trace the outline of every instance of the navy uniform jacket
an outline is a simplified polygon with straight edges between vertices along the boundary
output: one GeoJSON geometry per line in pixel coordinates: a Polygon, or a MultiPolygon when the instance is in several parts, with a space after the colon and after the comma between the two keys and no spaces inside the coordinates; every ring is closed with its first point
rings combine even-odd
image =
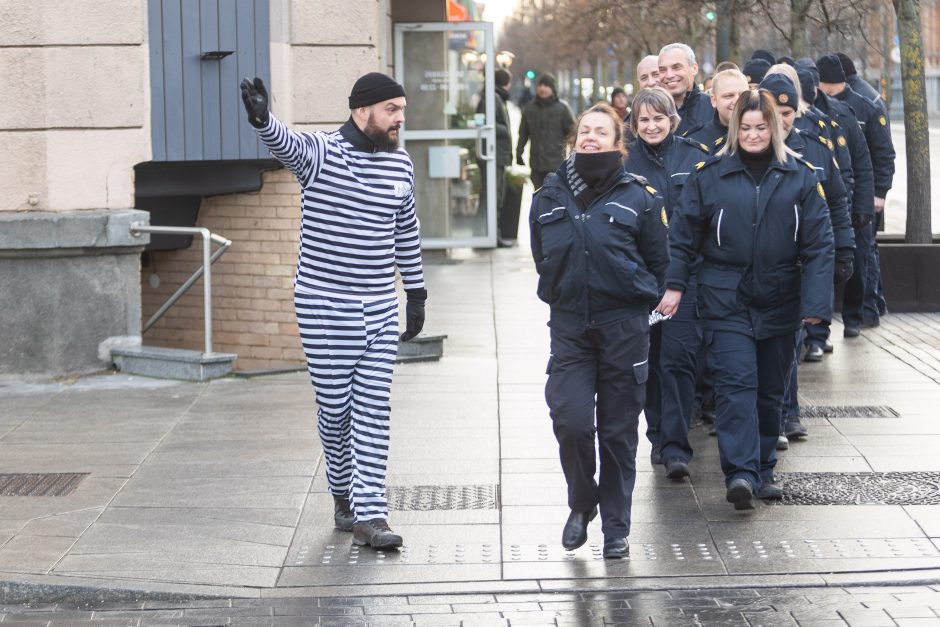
{"type": "Polygon", "coordinates": [[[695,131],[709,122],[712,118],[714,111],[709,95],[701,91],[697,84],[693,84],[693,88],[686,95],[682,105],[677,111],[680,118],[680,122],[675,132],[678,136],[691,136],[695,131]]]}
{"type": "Polygon", "coordinates": [[[884,198],[891,188],[895,169],[895,152],[886,115],[881,112],[875,103],[857,93],[850,87],[846,85],[845,89],[839,94],[835,98],[849,106],[854,113],[863,132],[870,154],[874,179],[874,197],[884,198]]]}
{"type": "Polygon", "coordinates": [[[813,137],[822,144],[827,146],[833,154],[849,200],[853,199],[854,177],[850,153],[843,129],[827,115],[811,104],[808,109],[794,121],[794,126],[804,133],[813,137]]]}
{"type": "Polygon", "coordinates": [[[880,92],[867,81],[857,74],[854,74],[846,77],[846,81],[851,88],[858,94],[872,101],[878,108],[882,114],[888,116],[886,104],[882,97],[880,92]]]}
{"type": "Polygon", "coordinates": [[[722,124],[717,112],[713,109],[714,113],[712,119],[700,128],[690,133],[689,136],[696,141],[704,144],[708,146],[710,154],[715,154],[724,144],[727,138],[728,128],[722,124]]]}
{"type": "Polygon", "coordinates": [[[679,137],[672,133],[660,144],[660,151],[656,152],[640,139],[633,140],[628,147],[628,157],[624,166],[628,172],[642,176],[664,198],[667,217],[671,217],[673,211],[686,180],[695,169],[696,164],[707,159],[709,152],[707,146],[687,138],[679,137]]]}
{"type": "Polygon", "coordinates": [[[625,172],[609,190],[598,196],[582,214],[567,182],[565,161],[558,171],[548,176],[540,190],[534,196],[529,216],[532,252],[539,278],[537,293],[539,298],[551,306],[551,326],[562,325],[575,332],[649,312],[649,307],[658,302],[664,290],[665,273],[669,263],[667,240],[667,222],[661,199],[641,180],[625,172]]]}
{"type": "Polygon", "coordinates": [[[834,263],[833,238],[828,209],[821,186],[812,170],[798,158],[790,157],[784,162],[772,161],[762,181],[755,183],[738,154],[710,158],[687,183],[670,224],[669,239],[672,258],[667,277],[667,287],[684,291],[691,268],[700,254],[704,257],[698,273],[697,312],[706,329],[737,331],[759,340],[794,332],[801,326],[803,316],[830,320],[832,312],[831,298],[834,263]]]}
{"type": "Polygon", "coordinates": [[[851,258],[852,254],[851,249],[855,248],[854,235],[848,204],[847,194],[832,153],[828,147],[819,142],[817,138],[802,132],[794,126],[786,139],[786,145],[792,150],[797,153],[814,169],[818,179],[822,184],[830,214],[835,250],[843,258],[851,258]]]}
{"type": "Polygon", "coordinates": [[[873,200],[874,196],[874,178],[870,153],[863,133],[857,119],[850,108],[843,103],[826,95],[822,90],[818,90],[815,106],[825,114],[845,132],[844,136],[850,153],[854,182],[852,193],[852,214],[874,216],[873,200]]]}

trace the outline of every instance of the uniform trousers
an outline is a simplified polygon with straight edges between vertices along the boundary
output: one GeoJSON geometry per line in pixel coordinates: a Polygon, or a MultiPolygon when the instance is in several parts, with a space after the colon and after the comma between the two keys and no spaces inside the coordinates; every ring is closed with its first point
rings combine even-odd
{"type": "Polygon", "coordinates": [[[868,261],[868,273],[866,279],[865,295],[862,310],[862,316],[865,321],[878,321],[882,313],[886,311],[886,303],[883,289],[880,266],[880,253],[876,237],[877,231],[876,226],[873,226],[870,255],[868,261]]]}
{"type": "Polygon", "coordinates": [[[869,274],[869,264],[872,253],[874,227],[873,223],[861,228],[854,229],[855,238],[854,261],[854,273],[845,286],[842,308],[842,316],[845,326],[859,328],[862,322],[864,302],[868,284],[869,274]]]}
{"type": "Polygon", "coordinates": [[[814,325],[806,324],[804,329],[797,331],[795,338],[795,345],[792,357],[790,370],[786,382],[785,391],[781,411],[781,432],[785,426],[785,421],[790,418],[799,418],[801,415],[798,397],[798,376],[800,356],[800,350],[808,331],[811,327],[816,328],[822,325],[814,325]]]}
{"type": "Polygon", "coordinates": [[[624,537],[629,535],[632,498],[636,475],[636,453],[638,441],[638,419],[645,400],[645,386],[648,376],[649,331],[647,313],[581,331],[565,329],[562,325],[551,323],[551,350],[545,394],[559,448],[561,464],[568,485],[568,505],[572,511],[587,512],[598,506],[604,535],[624,537]],[[598,480],[594,477],[598,450],[600,465],[598,480]]]}
{"type": "Polygon", "coordinates": [[[780,429],[780,415],[785,383],[792,357],[794,334],[788,333],[760,340],[741,332],[720,330],[705,330],[705,336],[707,345],[709,369],[713,377],[716,402],[716,414],[715,421],[721,466],[728,485],[733,479],[742,478],[747,479],[756,490],[764,480],[771,480],[776,462],[776,444],[780,429]]]}
{"type": "Polygon", "coordinates": [[[387,518],[387,503],[385,489],[389,441],[390,391],[398,341],[398,303],[395,297],[368,302],[299,293],[295,294],[295,308],[309,374],[315,390],[318,409],[318,429],[325,456],[328,489],[334,496],[349,499],[357,521],[387,518]]]}
{"type": "Polygon", "coordinates": [[[650,374],[647,386],[647,398],[644,410],[647,423],[647,436],[653,446],[654,451],[658,450],[664,462],[676,456],[688,462],[692,456],[692,450],[688,437],[695,394],[697,371],[697,355],[702,337],[700,325],[696,312],[696,282],[692,280],[684,293],[677,312],[673,317],[654,326],[650,332],[650,374]]]}

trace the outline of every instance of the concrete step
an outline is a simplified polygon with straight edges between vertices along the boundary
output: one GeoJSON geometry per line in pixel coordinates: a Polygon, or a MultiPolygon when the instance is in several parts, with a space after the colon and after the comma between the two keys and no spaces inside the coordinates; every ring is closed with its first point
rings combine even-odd
{"type": "Polygon", "coordinates": [[[237,354],[219,353],[204,353],[199,351],[158,347],[140,346],[142,347],[129,349],[125,348],[113,349],[111,353],[113,363],[121,372],[154,377],[198,381],[204,381],[225,376],[231,372],[233,363],[237,358],[237,354]]]}

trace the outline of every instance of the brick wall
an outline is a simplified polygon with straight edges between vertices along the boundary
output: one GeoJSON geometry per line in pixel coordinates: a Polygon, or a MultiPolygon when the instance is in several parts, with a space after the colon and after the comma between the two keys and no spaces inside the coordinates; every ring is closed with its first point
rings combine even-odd
{"type": "MultiPolygon", "coordinates": [[[[231,240],[233,246],[212,266],[213,351],[238,353],[235,370],[250,370],[302,365],[304,361],[293,306],[293,278],[296,266],[300,212],[299,187],[291,173],[284,169],[263,174],[263,186],[261,192],[233,194],[203,199],[199,212],[198,225],[231,240]]],[[[195,238],[190,249],[152,253],[141,277],[143,321],[147,319],[201,265],[201,238],[195,238]],[[155,275],[159,280],[158,287],[152,287],[155,275]]],[[[142,337],[146,345],[203,350],[203,287],[201,279],[142,337]]]]}

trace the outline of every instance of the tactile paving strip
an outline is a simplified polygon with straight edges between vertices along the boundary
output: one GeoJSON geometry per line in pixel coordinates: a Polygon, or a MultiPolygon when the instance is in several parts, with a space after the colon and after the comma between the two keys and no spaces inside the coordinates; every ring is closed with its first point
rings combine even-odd
{"type": "Polygon", "coordinates": [[[822,418],[826,419],[835,418],[896,418],[900,416],[898,412],[891,408],[886,406],[840,406],[818,405],[800,405],[801,418],[822,418]]]}
{"type": "MultiPolygon", "coordinates": [[[[702,562],[736,560],[780,562],[793,559],[902,558],[939,557],[940,551],[926,538],[878,538],[874,539],[823,539],[727,540],[714,545],[710,543],[686,544],[657,544],[631,543],[630,561],[702,562]]],[[[522,562],[551,562],[603,560],[602,545],[591,543],[571,552],[558,545],[505,545],[501,548],[490,544],[471,544],[404,546],[398,551],[377,551],[352,545],[302,546],[296,557],[294,566],[360,566],[446,564],[453,565],[522,562]]]]}
{"type": "Polygon", "coordinates": [[[9,474],[0,474],[0,496],[66,496],[72,493],[83,479],[88,476],[88,473],[13,473],[9,474]]]}
{"type": "Polygon", "coordinates": [[[783,499],[775,503],[782,505],[931,505],[940,504],[940,472],[918,472],[812,473],[777,473],[777,480],[782,483],[784,494],[783,499]]]}

